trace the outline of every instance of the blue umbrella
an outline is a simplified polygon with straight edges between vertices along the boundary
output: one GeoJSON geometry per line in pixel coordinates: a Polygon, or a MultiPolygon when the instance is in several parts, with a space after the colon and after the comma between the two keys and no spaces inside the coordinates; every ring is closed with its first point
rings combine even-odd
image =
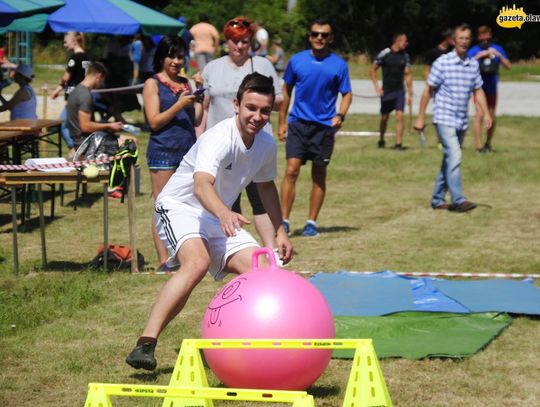
{"type": "Polygon", "coordinates": [[[40,13],[52,11],[64,5],[64,0],[0,0],[0,26],[3,27],[11,23],[15,19],[22,17],[26,17],[36,13],[40,13]]]}
{"type": "Polygon", "coordinates": [[[67,4],[48,16],[48,22],[54,32],[78,31],[88,33],[96,33],[120,35],[133,35],[138,32],[148,35],[155,34],[177,34],[185,25],[175,19],[157,11],[130,0],[65,0],[67,4]]]}

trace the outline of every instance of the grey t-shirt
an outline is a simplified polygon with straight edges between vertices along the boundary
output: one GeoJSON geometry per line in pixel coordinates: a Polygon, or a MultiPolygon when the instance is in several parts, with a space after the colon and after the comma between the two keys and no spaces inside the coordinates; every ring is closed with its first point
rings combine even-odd
{"type": "Polygon", "coordinates": [[[78,114],[79,110],[91,114],[93,110],[93,102],[90,90],[81,84],[78,84],[70,94],[68,98],[66,109],[67,109],[67,120],[66,124],[76,148],[83,142],[87,134],[82,134],[79,125],[78,114]]]}
{"type": "Polygon", "coordinates": [[[282,96],[280,80],[271,62],[265,58],[257,56],[248,59],[244,65],[240,67],[235,66],[227,55],[207,63],[203,71],[204,86],[207,88],[207,93],[210,97],[210,102],[206,126],[207,130],[217,123],[235,115],[233,101],[239,87],[244,77],[253,72],[257,72],[266,76],[271,76],[274,81],[274,85],[276,96],[282,96]]]}

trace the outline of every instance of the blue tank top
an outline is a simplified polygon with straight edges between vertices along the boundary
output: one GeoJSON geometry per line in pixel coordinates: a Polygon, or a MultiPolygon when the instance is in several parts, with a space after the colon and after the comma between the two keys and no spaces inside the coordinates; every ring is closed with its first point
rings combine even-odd
{"type": "MultiPolygon", "coordinates": [[[[162,157],[176,157],[179,153],[183,156],[196,141],[195,128],[194,130],[195,111],[193,106],[189,106],[177,112],[170,122],[158,130],[151,132],[147,152],[147,156],[158,154],[162,157]]],[[[159,81],[155,75],[152,78],[157,81],[160,104],[160,112],[167,110],[178,100],[178,96],[169,88],[159,81]]]]}
{"type": "Polygon", "coordinates": [[[15,105],[11,111],[11,120],[22,119],[37,119],[36,109],[37,103],[36,96],[32,87],[28,84],[21,89],[25,91],[30,94],[30,99],[26,100],[15,105]]]}

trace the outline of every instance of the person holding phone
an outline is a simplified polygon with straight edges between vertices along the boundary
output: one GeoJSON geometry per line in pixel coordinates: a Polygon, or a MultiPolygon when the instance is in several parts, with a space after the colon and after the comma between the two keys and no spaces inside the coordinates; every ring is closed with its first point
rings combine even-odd
{"type": "MultiPolygon", "coordinates": [[[[187,48],[181,37],[167,36],[162,38],[157,47],[153,62],[155,74],[144,82],[143,97],[145,116],[151,130],[146,156],[149,169],[153,196],[157,197],[169,179],[177,169],[184,156],[196,142],[195,128],[201,121],[203,110],[202,103],[204,95],[194,93],[188,78],[180,75],[182,69],[184,65],[184,59],[187,48]]],[[[161,269],[166,271],[167,250],[157,235],[154,222],[152,222],[152,233],[161,269]]],[[[202,85],[199,75],[194,75],[195,87],[200,89],[202,85]]]]}

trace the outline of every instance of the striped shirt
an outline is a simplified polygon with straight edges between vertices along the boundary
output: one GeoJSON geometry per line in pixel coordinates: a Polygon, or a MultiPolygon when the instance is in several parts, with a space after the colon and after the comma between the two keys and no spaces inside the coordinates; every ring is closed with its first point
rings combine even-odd
{"type": "Polygon", "coordinates": [[[461,131],[467,129],[468,125],[468,104],[472,91],[481,88],[483,83],[480,75],[478,62],[471,58],[461,59],[454,50],[440,57],[433,63],[428,80],[428,85],[435,89],[433,119],[433,123],[449,126],[461,131]]]}

